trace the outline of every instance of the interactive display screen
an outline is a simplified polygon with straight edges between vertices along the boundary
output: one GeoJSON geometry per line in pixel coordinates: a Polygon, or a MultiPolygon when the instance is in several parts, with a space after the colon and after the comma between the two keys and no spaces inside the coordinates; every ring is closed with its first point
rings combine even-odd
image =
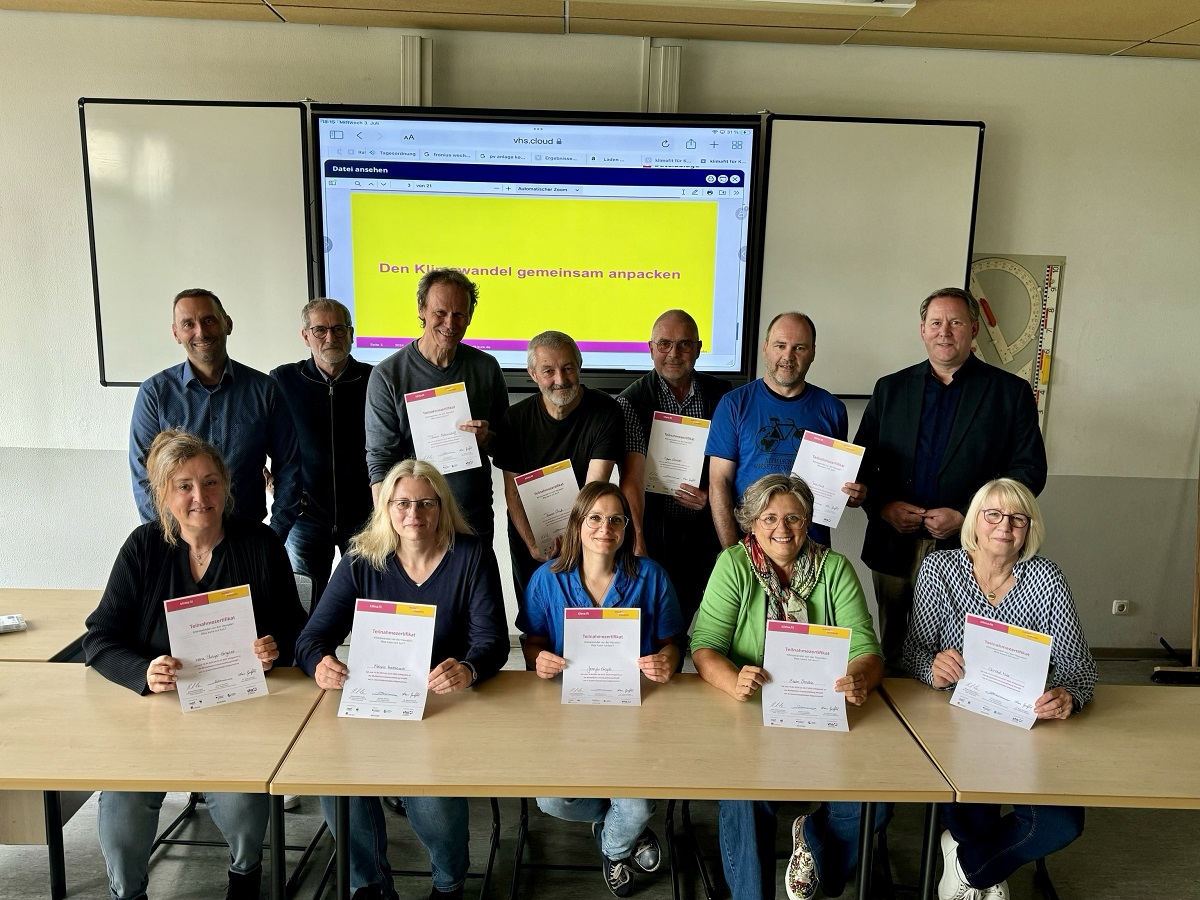
{"type": "Polygon", "coordinates": [[[640,373],[650,369],[647,341],[654,319],[664,310],[681,307],[696,317],[704,346],[698,369],[735,374],[743,370],[753,190],[760,129],[758,117],[600,117],[585,114],[407,113],[324,107],[314,109],[313,125],[319,162],[319,210],[324,243],[323,284],[325,294],[345,302],[354,313],[356,358],[375,363],[420,335],[415,298],[418,280],[433,267],[458,267],[480,286],[479,304],[464,340],[493,354],[507,371],[524,371],[528,338],[548,328],[567,332],[578,341],[587,370],[640,373]]]}

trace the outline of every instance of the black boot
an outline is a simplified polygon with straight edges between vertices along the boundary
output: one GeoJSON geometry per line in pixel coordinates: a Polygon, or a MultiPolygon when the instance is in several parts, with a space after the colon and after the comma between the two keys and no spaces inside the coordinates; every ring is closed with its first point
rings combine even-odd
{"type": "Polygon", "coordinates": [[[382,894],[380,885],[374,884],[359,887],[353,894],[352,900],[381,900],[382,894]]]}
{"type": "Polygon", "coordinates": [[[226,895],[226,900],[260,900],[260,893],[262,873],[261,865],[251,872],[243,874],[232,871],[228,871],[228,885],[226,895]]]}

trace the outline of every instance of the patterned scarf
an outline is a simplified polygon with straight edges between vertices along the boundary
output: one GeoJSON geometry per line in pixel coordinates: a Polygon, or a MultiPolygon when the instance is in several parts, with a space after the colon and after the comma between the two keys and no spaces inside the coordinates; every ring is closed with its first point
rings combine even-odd
{"type": "Polygon", "coordinates": [[[780,581],[774,567],[751,532],[740,544],[747,555],[757,579],[766,592],[767,602],[767,619],[804,623],[808,622],[806,602],[814,589],[822,572],[830,548],[807,539],[793,565],[790,585],[784,586],[780,581]]]}

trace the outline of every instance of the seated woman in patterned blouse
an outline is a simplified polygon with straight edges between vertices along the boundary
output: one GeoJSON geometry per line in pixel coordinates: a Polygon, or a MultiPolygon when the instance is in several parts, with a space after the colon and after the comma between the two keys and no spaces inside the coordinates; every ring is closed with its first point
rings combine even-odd
{"type": "MultiPolygon", "coordinates": [[[[1035,555],[1044,536],[1044,524],[1035,498],[1023,484],[1003,477],[985,484],[974,496],[964,518],[961,549],[931,553],[923,562],[916,582],[911,623],[904,649],[904,665],[914,676],[938,689],[949,689],[964,676],[963,644],[965,615],[973,614],[1048,634],[1053,638],[1047,690],[1034,703],[1038,719],[1067,719],[1092,698],[1097,673],[1065,577],[1053,562],[1035,555]]],[[[1001,817],[999,805],[956,803],[942,806],[942,818],[947,827],[940,840],[946,865],[938,888],[939,900],[1008,900],[1007,877],[1021,866],[1065,847],[1083,833],[1083,808],[1016,805],[1010,814],[1001,817]]]]}

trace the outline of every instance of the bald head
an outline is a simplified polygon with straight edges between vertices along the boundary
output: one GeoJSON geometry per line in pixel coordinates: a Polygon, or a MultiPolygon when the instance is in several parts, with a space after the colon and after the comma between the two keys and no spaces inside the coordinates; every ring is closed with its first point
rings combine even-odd
{"type": "Polygon", "coordinates": [[[649,343],[653,366],[658,375],[672,386],[686,391],[690,387],[696,360],[702,347],[695,319],[684,310],[672,309],[661,314],[654,322],[649,343]]]}

